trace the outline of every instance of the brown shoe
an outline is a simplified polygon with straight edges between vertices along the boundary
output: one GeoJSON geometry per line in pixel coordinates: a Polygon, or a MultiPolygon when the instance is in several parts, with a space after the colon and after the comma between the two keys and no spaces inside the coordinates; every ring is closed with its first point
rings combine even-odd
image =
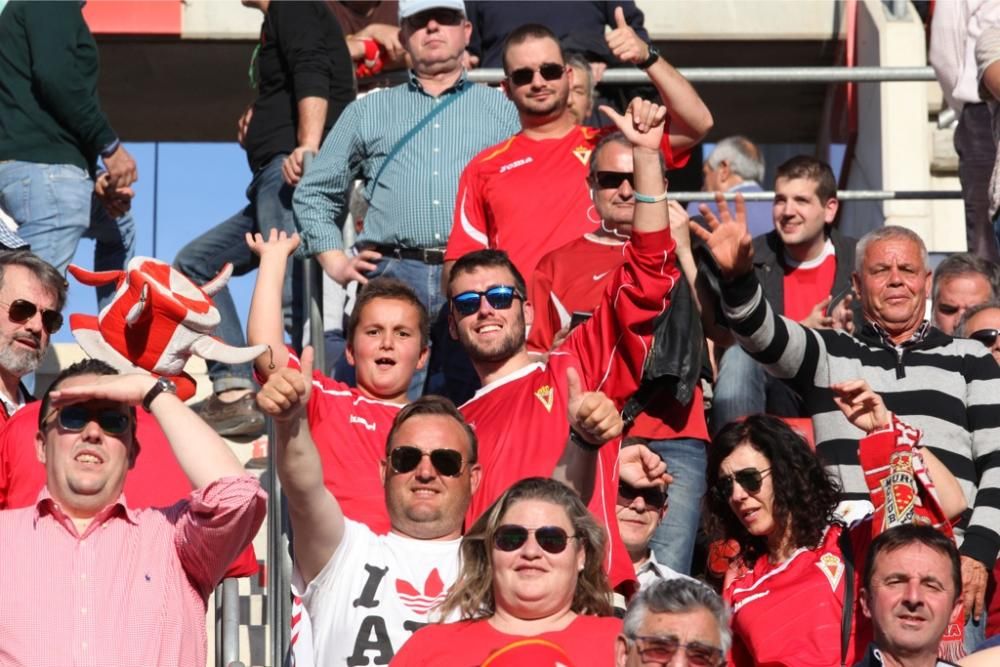
{"type": "Polygon", "coordinates": [[[265,431],[265,417],[257,406],[254,393],[250,393],[232,402],[223,402],[214,394],[207,399],[193,406],[194,411],[213,428],[219,435],[228,437],[237,436],[260,436],[265,431]]]}

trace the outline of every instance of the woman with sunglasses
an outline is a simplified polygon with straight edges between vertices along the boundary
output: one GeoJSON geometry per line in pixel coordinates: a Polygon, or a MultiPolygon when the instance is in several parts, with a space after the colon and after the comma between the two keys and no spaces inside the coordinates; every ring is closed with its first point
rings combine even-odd
{"type": "Polygon", "coordinates": [[[454,623],[429,625],[414,634],[392,660],[392,666],[441,667],[488,664],[489,659],[525,638],[543,639],[561,648],[575,665],[613,665],[615,638],[621,629],[621,621],[612,617],[611,593],[602,565],[607,537],[578,496],[566,486],[551,479],[536,477],[519,481],[506,491],[473,525],[464,538],[461,549],[462,563],[458,581],[438,610],[441,618],[460,616],[462,620],[454,623]]]}
{"type": "Polygon", "coordinates": [[[806,441],[780,419],[759,414],[725,426],[712,442],[708,470],[707,522],[710,531],[726,540],[735,539],[742,547],[723,594],[732,607],[734,643],[729,665],[851,665],[861,658],[871,632],[857,605],[859,580],[855,578],[854,565],[863,563],[867,546],[876,534],[896,521],[932,521],[950,533],[946,517],[957,517],[966,508],[964,496],[954,477],[926,449],[914,447],[921,434],[888,413],[881,399],[862,379],[833,385],[834,400],[851,422],[866,434],[860,443],[860,457],[872,495],[875,512],[849,528],[836,513],[841,489],[806,441]],[[894,502],[907,497],[918,497],[922,507],[894,502]],[[843,610],[849,594],[848,613],[843,610]]]}

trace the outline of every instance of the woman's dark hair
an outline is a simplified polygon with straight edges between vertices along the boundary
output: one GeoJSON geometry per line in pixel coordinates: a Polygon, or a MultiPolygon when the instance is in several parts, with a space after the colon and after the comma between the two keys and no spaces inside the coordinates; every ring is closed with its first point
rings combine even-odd
{"type": "Polygon", "coordinates": [[[839,502],[840,484],[824,468],[822,463],[805,440],[781,419],[765,415],[752,415],[741,421],[729,423],[714,438],[710,449],[707,472],[709,492],[706,496],[705,528],[712,539],[735,539],[741,546],[740,555],[748,566],[768,551],[767,538],[750,535],[729,506],[728,499],[719,499],[713,491],[718,480],[720,464],[740,445],[748,444],[768,459],[774,495],[773,514],[778,530],[790,525],[792,546],[812,548],[820,544],[824,530],[834,519],[834,510],[839,502]]]}

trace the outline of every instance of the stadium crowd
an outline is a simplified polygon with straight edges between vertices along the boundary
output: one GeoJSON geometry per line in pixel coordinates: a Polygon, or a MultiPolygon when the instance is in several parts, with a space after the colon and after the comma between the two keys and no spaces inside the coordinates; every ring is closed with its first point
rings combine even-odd
{"type": "MultiPolygon", "coordinates": [[[[63,322],[66,265],[82,235],[96,238],[95,271],[123,270],[135,251],[130,207],[138,169],[99,107],[96,46],[77,3],[8,1],[0,4],[0,202],[16,226],[0,228],[0,587],[0,665],[205,665],[207,598],[223,576],[247,576],[257,568],[251,545],[269,501],[221,436],[256,436],[273,420],[272,472],[280,477],[292,530],[295,665],[895,665],[1000,665],[992,635],[1000,634],[1000,271],[978,221],[975,252],[950,255],[932,271],[924,241],[910,229],[886,224],[855,240],[838,233],[837,180],[829,164],[805,154],[784,161],[767,184],[761,149],[743,135],[721,139],[704,160],[704,188],[716,201],[687,209],[669,198],[667,172],[683,166],[713,126],[712,114],[691,84],[652,46],[636,3],[401,0],[397,3],[243,1],[264,15],[252,72],[258,97],[238,121],[239,137],[253,174],[243,210],[183,246],[173,266],[210,293],[221,318],[215,334],[229,346],[267,349],[251,363],[210,362],[211,396],[189,408],[171,377],[122,372],[99,358],[72,364],[35,401],[27,383],[63,322]],[[338,285],[359,287],[345,313],[343,357],[317,369],[314,349],[285,344],[303,301],[298,262],[313,258],[338,285]],[[246,329],[218,276],[229,264],[237,274],[258,272],[246,329]],[[643,70],[649,83],[623,99],[596,89],[606,68],[643,70]],[[356,81],[393,67],[405,70],[405,82],[355,99],[356,81]],[[503,67],[499,90],[469,80],[476,65],[503,67]],[[744,203],[741,193],[774,188],[773,204],[744,203]],[[353,246],[343,241],[349,218],[357,231],[353,246]]],[[[985,95],[1000,89],[993,32],[974,48],[985,95]]],[[[102,313],[116,294],[106,287],[99,294],[102,313]]],[[[986,14],[999,3],[969,1],[986,14]]]]}

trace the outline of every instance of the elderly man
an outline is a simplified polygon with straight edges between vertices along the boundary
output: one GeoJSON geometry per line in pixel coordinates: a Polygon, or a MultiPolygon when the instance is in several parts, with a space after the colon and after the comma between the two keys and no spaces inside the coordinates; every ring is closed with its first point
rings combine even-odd
{"type": "Polygon", "coordinates": [[[220,437],[176,396],[169,380],[138,374],[121,376],[104,362],[86,359],[61,372],[43,399],[35,442],[38,459],[45,465],[47,481],[34,506],[0,512],[0,542],[18,547],[5,550],[0,632],[4,662],[35,665],[112,664],[202,666],[206,659],[206,600],[235,556],[249,544],[266,514],[266,497],[255,478],[249,476],[220,437]],[[135,433],[135,407],[140,404],[154,416],[168,438],[174,455],[195,489],[189,497],[168,508],[138,511],[128,505],[122,491],[126,475],[140,453],[135,433]],[[38,610],[44,610],[44,623],[37,622],[38,610]]]}
{"type": "Polygon", "coordinates": [[[957,253],[949,256],[940,263],[934,272],[932,286],[932,302],[933,324],[946,334],[953,335],[957,325],[967,308],[992,300],[1000,283],[1000,267],[993,262],[969,253],[957,253]]]}
{"type": "MultiPolygon", "coordinates": [[[[925,440],[959,481],[972,513],[955,531],[964,538],[961,545],[964,600],[969,619],[981,619],[988,571],[994,564],[1000,544],[1000,469],[994,462],[1000,451],[1000,411],[995,408],[1000,389],[1000,367],[987,359],[990,352],[977,342],[951,338],[932,327],[925,317],[925,302],[932,281],[922,238],[906,228],[890,225],[869,233],[858,242],[853,285],[860,298],[865,324],[854,336],[838,330],[809,328],[776,314],[762,293],[753,269],[753,251],[741,199],[737,200],[735,221],[719,197],[722,225],[708,212],[711,233],[696,225],[691,231],[706,242],[721,271],[723,308],[742,347],[777,377],[782,378],[801,393],[813,422],[818,452],[842,481],[844,500],[865,500],[867,489],[855,448],[861,434],[833,404],[831,384],[861,377],[884,398],[887,408],[923,431],[925,440]]],[[[981,626],[975,624],[966,635],[974,639],[981,626]]]]}
{"type": "MultiPolygon", "coordinates": [[[[363,98],[350,105],[331,131],[310,171],[304,176],[294,196],[295,217],[302,234],[302,253],[315,256],[329,276],[343,285],[354,279],[362,283],[377,275],[393,276],[412,286],[430,313],[437,313],[445,303],[439,289],[445,248],[452,225],[452,213],[461,168],[479,151],[520,129],[515,110],[499,91],[469,82],[462,64],[471,31],[462,0],[403,0],[399,3],[400,39],[412,62],[408,83],[363,98]],[[341,232],[348,212],[348,199],[355,179],[364,180],[364,197],[370,205],[353,254],[345,249],[341,232]]],[[[426,374],[423,370],[415,375],[409,397],[419,396],[426,374]]]]}
{"type": "Polygon", "coordinates": [[[34,400],[20,379],[37,369],[49,346],[51,335],[60,329],[63,319],[61,312],[66,300],[66,281],[53,266],[25,249],[9,252],[0,252],[0,307],[4,312],[0,313],[0,425],[4,424],[24,403],[34,400]]]}
{"type": "Polygon", "coordinates": [[[900,666],[913,667],[943,667],[954,664],[937,659],[941,640],[950,624],[962,623],[962,583],[958,551],[951,539],[928,525],[904,524],[890,529],[878,536],[871,544],[866,559],[860,600],[864,614],[872,622],[874,637],[867,656],[854,667],[900,666]]]}
{"type": "Polygon", "coordinates": [[[671,579],[657,582],[641,590],[631,602],[624,618],[623,633],[617,638],[615,667],[643,667],[647,665],[704,665],[710,667],[720,667],[725,664],[731,641],[729,625],[729,610],[721,598],[704,584],[690,579],[671,579]],[[679,659],[682,652],[687,660],[679,659]]]}
{"type": "MultiPolygon", "coordinates": [[[[718,142],[703,164],[703,192],[761,192],[765,171],[765,161],[759,147],[746,137],[737,135],[724,138],[718,142]]],[[[748,225],[751,235],[755,237],[773,231],[771,203],[764,201],[747,202],[747,211],[748,225]]],[[[698,214],[698,205],[692,202],[687,209],[692,216],[698,214]]],[[[709,208],[713,208],[713,204],[709,204],[709,208]]]]}

